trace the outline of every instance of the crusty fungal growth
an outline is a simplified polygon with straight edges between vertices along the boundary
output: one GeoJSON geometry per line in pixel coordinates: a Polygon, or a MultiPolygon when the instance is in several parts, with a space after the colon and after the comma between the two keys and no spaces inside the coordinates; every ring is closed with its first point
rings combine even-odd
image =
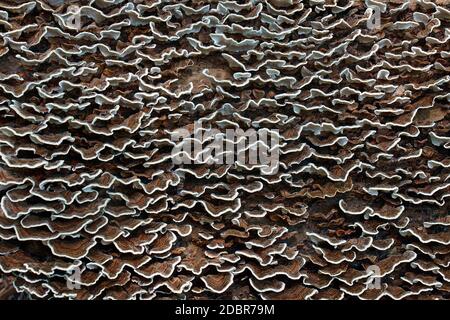
{"type": "MultiPolygon", "coordinates": [[[[450,1],[259,0],[234,1],[102,0],[0,0],[0,271],[18,290],[36,298],[109,299],[350,299],[450,299],[450,133],[450,1]],[[212,138],[194,140],[197,122],[204,129],[250,129],[277,132],[278,171],[264,174],[259,164],[243,163],[176,162],[172,151],[177,144],[172,135],[180,128],[189,133],[183,142],[195,141],[206,151],[212,138]]],[[[200,159],[193,151],[189,159],[200,159]]]]}

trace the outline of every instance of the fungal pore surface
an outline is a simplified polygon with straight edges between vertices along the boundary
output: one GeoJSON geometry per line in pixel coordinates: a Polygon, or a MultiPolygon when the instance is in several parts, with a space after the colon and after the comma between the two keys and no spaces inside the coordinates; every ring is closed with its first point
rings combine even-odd
{"type": "Polygon", "coordinates": [[[244,0],[240,1],[170,0],[0,0],[0,297],[17,296],[33,299],[370,299],[450,299],[450,111],[450,0],[244,0]]]}

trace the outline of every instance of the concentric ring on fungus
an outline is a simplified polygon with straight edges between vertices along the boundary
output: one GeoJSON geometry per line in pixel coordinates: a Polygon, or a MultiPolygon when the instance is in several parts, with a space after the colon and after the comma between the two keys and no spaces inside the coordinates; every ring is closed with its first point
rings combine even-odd
{"type": "MultiPolygon", "coordinates": [[[[40,0],[0,0],[0,299],[12,294],[5,284],[13,283],[15,290],[34,299],[64,298],[77,299],[426,299],[450,299],[450,111],[450,1],[291,0],[201,1],[86,0],[78,1],[40,0]],[[181,129],[188,133],[186,140],[211,149],[211,138],[197,139],[197,122],[205,129],[252,129],[278,133],[279,170],[266,175],[262,166],[239,161],[232,163],[175,163],[173,134],[181,129]],[[376,11],[381,13],[376,27],[372,26],[376,11]]],[[[195,152],[183,154],[193,160],[199,159],[195,152]]]]}

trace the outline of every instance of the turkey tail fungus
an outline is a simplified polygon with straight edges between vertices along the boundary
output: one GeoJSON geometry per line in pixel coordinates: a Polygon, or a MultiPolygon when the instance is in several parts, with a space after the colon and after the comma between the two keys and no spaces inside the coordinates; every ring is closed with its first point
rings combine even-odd
{"type": "Polygon", "coordinates": [[[31,299],[310,299],[450,299],[450,111],[450,1],[405,0],[248,0],[244,1],[90,0],[0,0],[0,299],[27,297],[31,299]]]}

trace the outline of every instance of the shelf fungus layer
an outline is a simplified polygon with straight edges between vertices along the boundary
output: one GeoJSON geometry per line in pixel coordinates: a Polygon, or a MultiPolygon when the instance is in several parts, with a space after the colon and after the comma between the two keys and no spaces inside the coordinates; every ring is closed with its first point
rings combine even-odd
{"type": "MultiPolygon", "coordinates": [[[[253,0],[238,1],[96,0],[69,1],[53,0],[0,0],[0,272],[18,292],[34,298],[111,299],[450,299],[450,111],[450,3],[446,0],[377,1],[345,0],[253,0]],[[276,144],[253,143],[240,151],[260,150],[276,155],[277,170],[269,170],[265,164],[253,163],[245,154],[222,163],[209,156],[216,140],[228,130],[276,134],[276,144]],[[196,148],[173,152],[191,142],[196,148]],[[183,140],[174,140],[174,133],[184,132],[183,140]],[[214,129],[215,135],[200,135],[214,129]]],[[[241,141],[230,141],[234,151],[241,141]]]]}

